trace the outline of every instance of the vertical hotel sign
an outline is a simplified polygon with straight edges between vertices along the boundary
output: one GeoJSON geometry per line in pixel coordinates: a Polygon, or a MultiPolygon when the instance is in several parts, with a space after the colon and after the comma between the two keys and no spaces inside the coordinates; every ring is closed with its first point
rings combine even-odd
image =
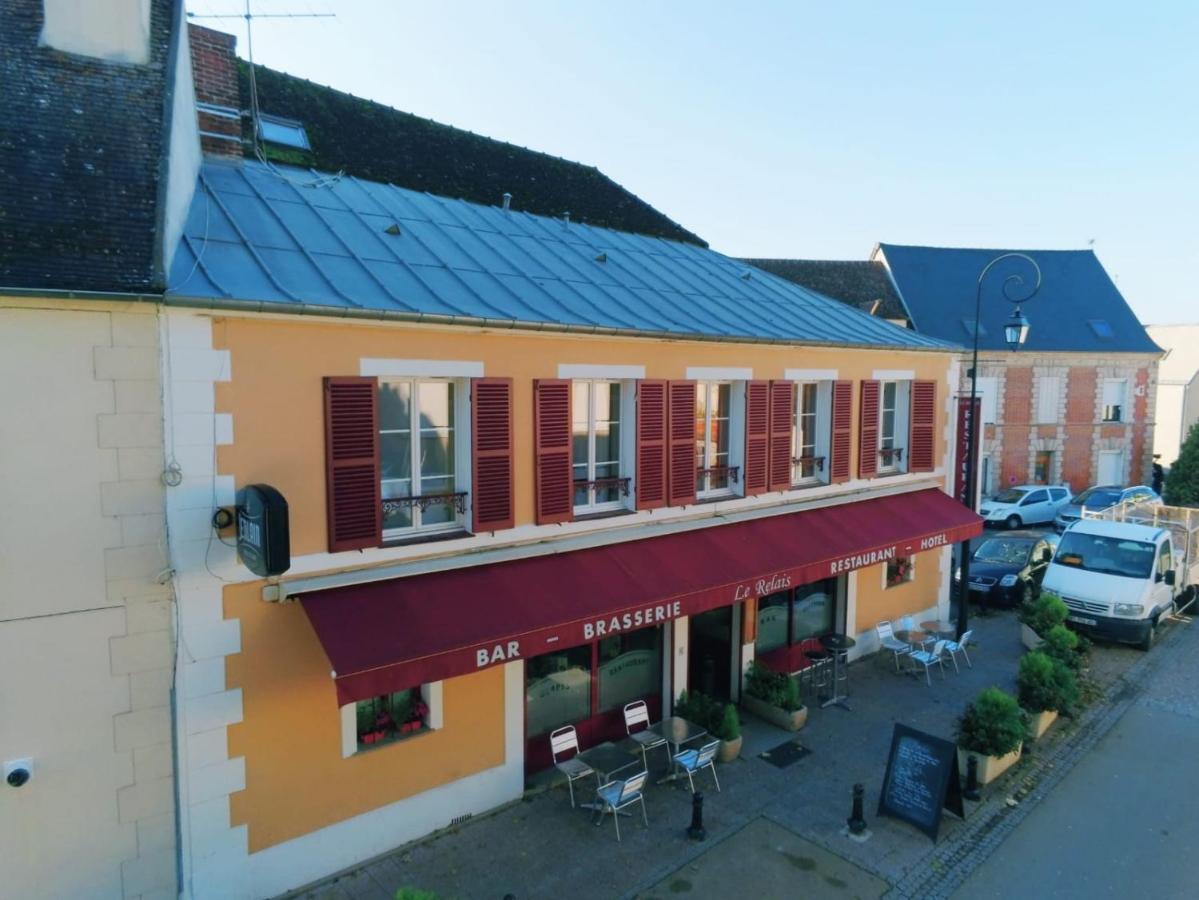
{"type": "MultiPolygon", "coordinates": [[[[972,406],[970,397],[962,397],[958,399],[955,486],[955,497],[964,505],[972,509],[974,505],[968,494],[969,486],[969,448],[971,431],[980,418],[981,398],[975,397],[972,406]]],[[[978,465],[977,458],[974,464],[978,465]]]]}

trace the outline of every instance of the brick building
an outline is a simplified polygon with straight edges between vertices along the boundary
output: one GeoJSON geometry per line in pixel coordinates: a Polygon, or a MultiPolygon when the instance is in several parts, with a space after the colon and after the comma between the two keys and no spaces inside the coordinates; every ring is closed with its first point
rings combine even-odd
{"type": "MultiPolygon", "coordinates": [[[[1044,280],[1038,294],[1021,309],[1032,325],[1025,345],[1015,352],[1007,348],[1002,327],[1013,311],[1001,293],[1010,276],[1029,277],[1030,270],[1017,259],[993,269],[983,289],[977,386],[985,429],[980,449],[980,485],[984,496],[1013,483],[1066,483],[1076,492],[1096,483],[1148,483],[1151,477],[1158,364],[1163,352],[1148,335],[1092,251],[1026,251],[1039,265],[1044,280]]],[[[958,249],[880,244],[866,261],[746,260],[757,266],[846,302],[924,333],[969,348],[975,329],[973,308],[978,276],[987,263],[1008,250],[958,249]]],[[[968,360],[961,370],[960,393],[969,394],[968,360]]]]}

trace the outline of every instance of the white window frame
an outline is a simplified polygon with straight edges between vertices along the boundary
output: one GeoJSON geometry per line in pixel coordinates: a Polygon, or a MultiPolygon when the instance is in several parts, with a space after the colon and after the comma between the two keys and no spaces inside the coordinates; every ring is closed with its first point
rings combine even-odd
{"type": "Polygon", "coordinates": [[[893,432],[890,438],[892,448],[900,452],[884,456],[880,451],[877,469],[878,474],[899,474],[907,471],[910,422],[909,412],[910,380],[888,379],[879,382],[878,450],[887,449],[885,445],[886,439],[884,431],[886,386],[895,384],[895,405],[893,409],[893,432]]]}
{"type": "Polygon", "coordinates": [[[1059,414],[1059,404],[1061,389],[1061,380],[1059,376],[1051,375],[1040,376],[1038,381],[1037,419],[1035,424],[1058,424],[1059,414]]]}
{"type": "MultiPolygon", "coordinates": [[[[737,390],[738,382],[723,380],[696,381],[697,400],[701,391],[705,391],[704,402],[705,415],[704,424],[704,451],[703,466],[696,465],[698,480],[698,469],[716,467],[716,451],[710,441],[712,414],[711,392],[725,386],[729,387],[728,418],[728,449],[725,465],[730,468],[738,466],[738,476],[736,482],[728,475],[725,487],[711,488],[711,474],[703,475],[703,483],[710,486],[702,489],[697,485],[696,496],[698,500],[736,496],[739,492],[737,488],[743,484],[745,476],[738,451],[738,429],[736,422],[744,422],[744,389],[737,390]]],[[[697,421],[693,412],[692,421],[697,421]]]]}
{"type": "MultiPolygon", "coordinates": [[[[885,562],[881,564],[881,582],[883,590],[897,589],[915,581],[916,572],[915,574],[917,554],[913,553],[906,557],[909,561],[909,568],[906,579],[894,585],[888,585],[887,573],[890,561],[885,562]]],[[[896,561],[902,557],[897,554],[896,561]]]]}
{"type": "MultiPolygon", "coordinates": [[[[377,747],[359,748],[357,730],[357,703],[353,702],[340,707],[341,745],[343,758],[348,758],[364,752],[405,743],[406,739],[391,741],[377,747]]],[[[426,729],[411,737],[418,738],[422,735],[441,729],[444,725],[444,712],[443,681],[437,681],[420,685],[421,696],[429,711],[426,717],[426,729]]]]}
{"type": "MultiPolygon", "coordinates": [[[[975,386],[975,395],[980,405],[980,415],[983,425],[992,424],[997,424],[998,412],[998,399],[999,379],[994,376],[981,376],[976,379],[975,386]]],[[[968,392],[965,396],[969,396],[968,392]]]]}
{"type": "Polygon", "coordinates": [[[792,486],[799,487],[828,483],[830,463],[829,455],[832,384],[832,380],[804,380],[795,383],[795,400],[792,425],[792,486]],[[809,412],[804,407],[804,387],[815,387],[814,407],[812,411],[814,436],[811,455],[823,459],[823,463],[813,467],[812,475],[802,475],[802,465],[795,461],[803,455],[800,440],[800,418],[809,412]]]}
{"type": "MultiPolygon", "coordinates": [[[[379,386],[405,383],[413,386],[409,406],[410,421],[409,425],[411,461],[410,480],[414,497],[418,495],[420,476],[420,438],[418,393],[420,384],[439,383],[451,384],[453,391],[453,421],[454,465],[452,493],[467,492],[467,511],[463,514],[452,508],[454,514],[450,521],[428,525],[420,524],[421,510],[416,504],[411,508],[413,524],[408,527],[385,529],[382,536],[386,542],[433,534],[462,531],[469,520],[470,488],[469,484],[470,458],[470,385],[467,379],[415,376],[388,376],[379,379],[379,386]]],[[[379,435],[386,431],[380,426],[379,435]]]]}
{"type": "MultiPolygon", "coordinates": [[[[618,477],[627,477],[627,442],[625,432],[631,426],[626,417],[629,405],[626,400],[629,391],[628,382],[622,380],[597,378],[589,379],[580,378],[571,381],[572,404],[571,440],[573,445],[574,418],[577,412],[572,402],[575,385],[588,384],[588,453],[586,480],[595,480],[596,396],[598,386],[609,387],[614,384],[621,389],[617,410],[620,432],[617,450],[618,454],[617,465],[618,477]]],[[[617,489],[617,500],[601,503],[594,503],[594,488],[588,488],[589,502],[574,505],[573,512],[576,516],[618,511],[626,508],[632,493],[626,496],[617,489]]],[[[578,460],[571,460],[574,465],[579,465],[578,460]]],[[[572,484],[572,503],[574,491],[572,484]]]]}
{"type": "Polygon", "coordinates": [[[1125,414],[1127,407],[1127,379],[1119,378],[1106,378],[1102,380],[1101,393],[1101,404],[1100,415],[1102,423],[1123,423],[1127,421],[1125,414]],[[1109,403],[1109,388],[1118,391],[1117,403],[1109,403]],[[1114,407],[1120,414],[1114,418],[1109,418],[1108,411],[1114,407]]]}

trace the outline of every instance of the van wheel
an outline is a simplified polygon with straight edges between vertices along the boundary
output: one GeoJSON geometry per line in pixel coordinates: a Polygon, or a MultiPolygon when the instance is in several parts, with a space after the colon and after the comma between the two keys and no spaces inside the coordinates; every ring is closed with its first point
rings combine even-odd
{"type": "Polygon", "coordinates": [[[1006,527],[1010,530],[1014,530],[1020,528],[1022,523],[1019,516],[1013,514],[1006,519],[1005,522],[1006,527]]]}
{"type": "Polygon", "coordinates": [[[1156,621],[1150,623],[1150,627],[1144,639],[1137,645],[1140,650],[1145,651],[1149,651],[1152,647],[1155,641],[1156,635],[1156,621]]]}

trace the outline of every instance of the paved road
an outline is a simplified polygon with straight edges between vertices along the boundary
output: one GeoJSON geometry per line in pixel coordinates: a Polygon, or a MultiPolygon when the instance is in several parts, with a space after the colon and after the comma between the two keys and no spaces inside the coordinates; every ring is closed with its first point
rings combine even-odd
{"type": "Polygon", "coordinates": [[[1196,860],[1199,856],[1199,738],[1199,664],[1199,622],[1174,627],[1187,628],[1183,642],[1147,680],[1144,691],[1116,725],[1039,804],[1004,843],[958,890],[954,898],[1061,897],[1105,898],[1110,897],[1193,898],[1199,895],[1196,860]]]}

